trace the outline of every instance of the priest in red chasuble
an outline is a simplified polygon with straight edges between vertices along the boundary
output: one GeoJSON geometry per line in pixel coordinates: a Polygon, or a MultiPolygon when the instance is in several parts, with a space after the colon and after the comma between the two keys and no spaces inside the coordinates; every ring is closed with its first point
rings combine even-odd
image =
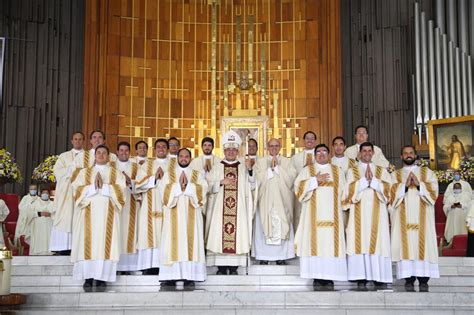
{"type": "Polygon", "coordinates": [[[252,193],[256,186],[255,175],[249,158],[242,163],[238,159],[238,151],[242,141],[236,132],[230,131],[223,136],[222,142],[225,158],[219,164],[214,166],[208,176],[209,193],[215,195],[215,203],[206,215],[206,220],[210,220],[209,225],[209,232],[206,245],[207,253],[207,266],[218,266],[218,275],[236,275],[238,266],[245,266],[251,243],[252,235],[252,220],[254,212],[254,204],[252,193]]]}

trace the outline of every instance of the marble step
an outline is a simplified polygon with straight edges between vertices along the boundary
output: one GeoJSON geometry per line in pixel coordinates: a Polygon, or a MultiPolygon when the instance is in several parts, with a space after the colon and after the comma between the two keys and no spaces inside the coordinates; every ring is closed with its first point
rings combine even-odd
{"type": "MultiPolygon", "coordinates": [[[[12,270],[12,275],[17,276],[49,276],[53,275],[58,276],[71,276],[73,268],[72,264],[66,265],[21,265],[15,264],[12,270]]],[[[280,266],[276,265],[251,265],[248,269],[248,275],[299,275],[299,266],[295,265],[280,266]]],[[[474,266],[464,265],[459,266],[455,265],[440,265],[440,276],[474,276],[474,266]]],[[[217,268],[213,267],[208,267],[207,271],[209,275],[216,274],[217,268]]],[[[246,268],[242,267],[237,271],[242,275],[246,275],[246,268]]],[[[141,272],[137,272],[138,275],[141,272]]]]}
{"type": "MultiPolygon", "coordinates": [[[[311,284],[313,280],[303,279],[296,275],[242,275],[228,276],[208,275],[207,280],[201,283],[201,286],[218,286],[222,285],[235,286],[302,286],[311,284]]],[[[47,275],[43,276],[29,275],[24,276],[13,276],[11,280],[11,285],[17,287],[39,287],[58,286],[62,287],[71,286],[81,286],[83,281],[79,280],[75,280],[70,276],[47,275]]],[[[158,276],[132,276],[117,276],[117,281],[109,284],[112,286],[152,286],[158,284],[158,276]]],[[[440,278],[430,280],[430,285],[435,286],[474,286],[474,276],[443,276],[440,278]]],[[[396,285],[404,283],[404,280],[393,280],[396,285]]],[[[340,282],[338,283],[350,285],[350,282],[340,282]]]]}
{"type": "Polygon", "coordinates": [[[153,292],[142,292],[138,294],[133,292],[74,293],[32,293],[27,295],[28,304],[21,309],[42,309],[40,308],[92,311],[99,310],[103,313],[106,309],[131,310],[138,307],[142,313],[147,309],[159,312],[164,310],[185,312],[186,310],[199,309],[201,313],[216,309],[234,314],[238,310],[282,309],[292,309],[294,313],[296,309],[305,308],[312,308],[328,310],[332,309],[401,310],[411,312],[418,309],[434,312],[442,310],[464,310],[472,312],[474,305],[474,293],[442,292],[418,293],[378,291],[361,292],[349,291],[328,292],[256,291],[251,292],[239,291],[197,291],[153,292]]]}

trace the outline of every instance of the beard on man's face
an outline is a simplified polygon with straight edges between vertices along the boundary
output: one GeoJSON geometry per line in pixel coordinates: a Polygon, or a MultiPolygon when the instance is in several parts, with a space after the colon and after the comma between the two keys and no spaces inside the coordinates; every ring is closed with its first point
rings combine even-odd
{"type": "Polygon", "coordinates": [[[183,168],[185,168],[189,166],[190,162],[182,162],[178,161],[178,165],[183,168]]]}
{"type": "Polygon", "coordinates": [[[408,157],[404,159],[403,160],[404,164],[407,165],[412,165],[414,164],[416,160],[415,158],[408,157]]]}

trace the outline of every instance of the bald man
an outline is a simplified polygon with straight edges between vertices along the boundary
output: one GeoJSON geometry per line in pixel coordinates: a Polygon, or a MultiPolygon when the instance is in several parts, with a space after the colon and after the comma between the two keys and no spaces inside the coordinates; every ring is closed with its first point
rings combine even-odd
{"type": "Polygon", "coordinates": [[[256,169],[256,173],[258,186],[257,205],[257,209],[254,221],[254,227],[255,231],[253,239],[252,256],[259,260],[261,264],[267,264],[271,261],[276,261],[276,264],[281,265],[286,264],[285,260],[295,257],[293,242],[294,242],[294,232],[292,224],[294,199],[293,188],[293,184],[297,174],[296,170],[293,166],[291,160],[280,155],[281,144],[279,140],[273,138],[268,143],[268,156],[257,160],[256,169]]]}

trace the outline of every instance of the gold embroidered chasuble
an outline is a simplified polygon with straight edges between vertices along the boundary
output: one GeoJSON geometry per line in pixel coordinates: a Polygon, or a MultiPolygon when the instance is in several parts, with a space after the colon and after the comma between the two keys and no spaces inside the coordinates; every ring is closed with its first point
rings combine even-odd
{"type": "Polygon", "coordinates": [[[340,258],[345,256],[345,248],[344,229],[342,211],[342,204],[343,193],[345,186],[345,179],[343,171],[337,166],[328,163],[324,165],[316,164],[305,167],[295,180],[295,188],[296,196],[302,204],[301,220],[295,235],[295,246],[297,255],[301,257],[315,256],[340,258]],[[318,173],[323,174],[328,174],[329,178],[327,182],[317,183],[316,176],[318,173]]]}
{"type": "Polygon", "coordinates": [[[163,208],[163,224],[161,250],[162,265],[171,265],[176,262],[180,262],[191,261],[205,264],[204,234],[203,221],[203,210],[205,205],[207,190],[207,183],[200,172],[189,167],[183,169],[178,166],[173,170],[169,170],[165,175],[160,186],[163,208]],[[188,182],[184,193],[181,189],[179,182],[180,176],[184,172],[188,182]]]}
{"type": "Polygon", "coordinates": [[[364,164],[359,162],[357,166],[350,169],[346,175],[346,184],[344,193],[343,204],[343,209],[349,209],[349,219],[346,231],[346,246],[348,255],[370,254],[385,257],[390,257],[390,240],[389,221],[388,204],[390,200],[391,177],[385,169],[372,163],[368,164],[364,164]],[[378,181],[372,181],[371,187],[361,187],[365,180],[366,165],[370,166],[372,174],[378,181]],[[377,186],[377,190],[373,188],[377,186]]]}
{"type": "Polygon", "coordinates": [[[85,168],[81,170],[73,184],[75,203],[77,213],[73,228],[73,242],[71,254],[71,260],[74,262],[85,260],[107,260],[118,261],[120,254],[120,213],[125,203],[124,191],[126,186],[125,181],[125,177],[113,167],[106,165],[102,167],[97,166],[85,168]],[[99,171],[103,180],[104,186],[101,190],[96,190],[94,183],[96,176],[99,171]]]}
{"type": "Polygon", "coordinates": [[[396,171],[392,175],[393,185],[391,190],[392,204],[392,231],[391,235],[392,241],[392,261],[409,260],[424,260],[434,263],[438,263],[438,253],[435,223],[435,212],[434,207],[438,194],[438,182],[434,173],[426,167],[415,167],[411,168],[403,168],[396,171]],[[410,172],[414,174],[420,183],[419,191],[415,186],[408,187],[407,192],[405,184],[410,172]]]}

